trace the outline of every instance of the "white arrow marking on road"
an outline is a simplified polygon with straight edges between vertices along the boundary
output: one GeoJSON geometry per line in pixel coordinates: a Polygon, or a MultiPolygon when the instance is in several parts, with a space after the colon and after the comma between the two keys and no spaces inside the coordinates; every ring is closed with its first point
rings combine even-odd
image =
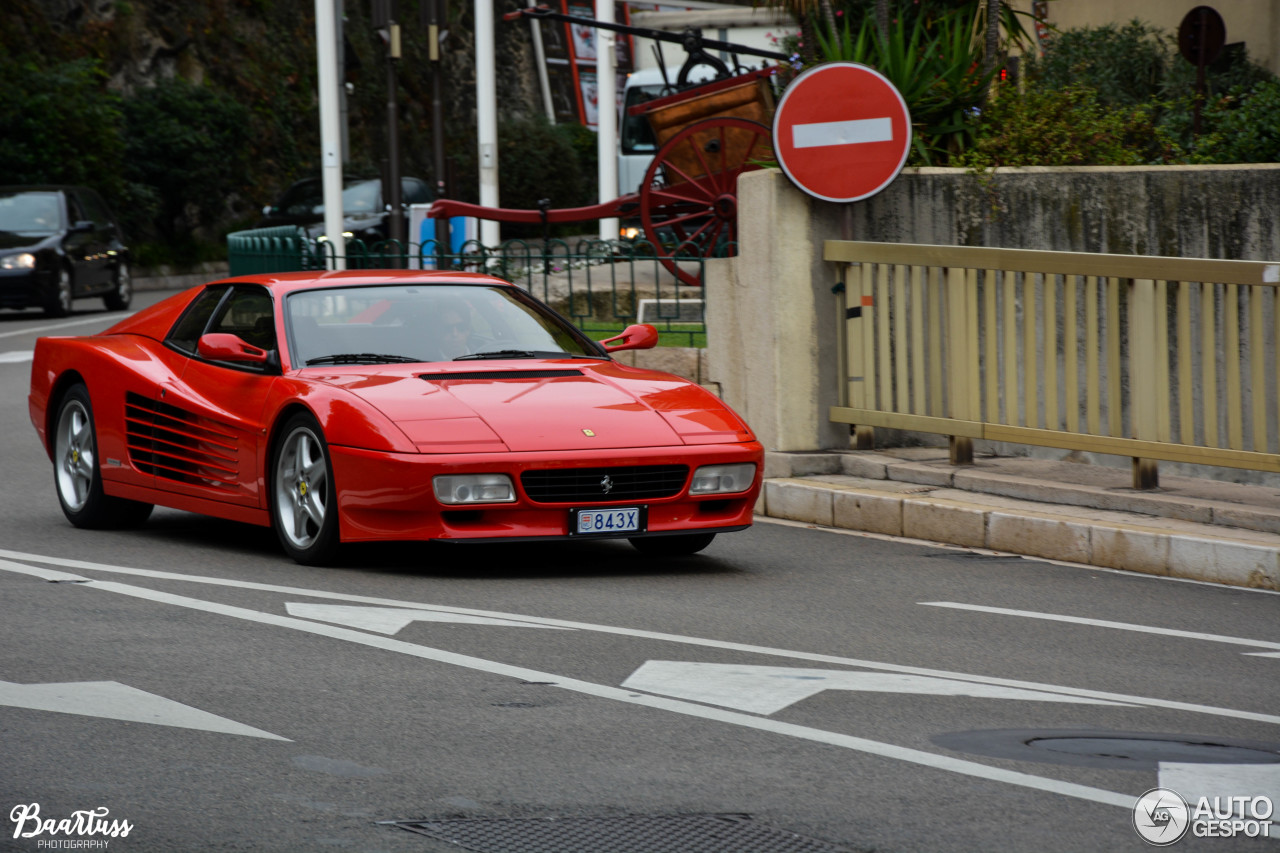
{"type": "MultiPolygon", "coordinates": [[[[919,602],[925,606],[939,607],[1002,615],[1007,615],[1114,629],[1230,644],[1280,650],[1280,643],[1173,629],[1169,629],[1135,624],[1045,613],[951,602],[919,602]]],[[[1241,654],[1265,657],[1280,657],[1280,651],[1274,652],[1247,652],[1241,654]]]]}
{"type": "Polygon", "coordinates": [[[834,690],[1043,701],[1133,707],[1124,703],[1070,696],[1054,693],[923,676],[868,672],[650,660],[635,671],[622,685],[627,688],[759,714],[769,715],[826,690],[834,690]]]}
{"type": "Polygon", "coordinates": [[[64,713],[278,740],[288,739],[116,682],[108,681],[92,682],[36,684],[20,684],[0,681],[0,705],[36,710],[64,713]]]}
{"type": "Polygon", "coordinates": [[[792,129],[793,143],[794,148],[806,148],[879,142],[888,142],[893,140],[892,119],[888,117],[879,118],[800,124],[794,125],[792,129]]]}
{"type": "Polygon", "coordinates": [[[1273,804],[1280,802],[1280,764],[1231,764],[1225,765],[1160,762],[1158,774],[1158,785],[1176,791],[1194,807],[1200,797],[1224,798],[1242,796],[1246,797],[1267,796],[1273,804]]]}
{"type": "Polygon", "coordinates": [[[33,351],[12,351],[10,352],[0,353],[0,363],[18,363],[32,360],[33,356],[33,351]]]}
{"type": "Polygon", "coordinates": [[[310,604],[291,602],[286,604],[286,611],[293,616],[344,625],[389,635],[394,635],[413,622],[417,621],[563,630],[573,630],[554,626],[490,617],[410,609],[340,605],[310,604]]]}

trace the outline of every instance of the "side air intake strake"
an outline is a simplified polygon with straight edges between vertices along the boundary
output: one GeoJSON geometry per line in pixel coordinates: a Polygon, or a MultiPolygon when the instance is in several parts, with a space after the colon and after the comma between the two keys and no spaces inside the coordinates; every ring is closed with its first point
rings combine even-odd
{"type": "Polygon", "coordinates": [[[682,465],[647,466],[530,470],[521,474],[521,482],[525,492],[532,501],[544,503],[569,502],[615,502],[663,498],[677,495],[683,488],[690,472],[688,466],[682,465]]]}
{"type": "Polygon", "coordinates": [[[201,486],[225,489],[229,492],[238,490],[239,456],[234,435],[228,427],[175,406],[146,398],[136,393],[127,393],[126,398],[126,438],[131,462],[138,470],[157,477],[201,486]]]}

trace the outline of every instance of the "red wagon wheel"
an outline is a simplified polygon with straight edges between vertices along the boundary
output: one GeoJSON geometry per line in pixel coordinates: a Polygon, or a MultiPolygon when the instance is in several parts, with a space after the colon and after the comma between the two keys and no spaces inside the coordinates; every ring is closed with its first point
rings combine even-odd
{"type": "Polygon", "coordinates": [[[773,160],[770,129],[761,123],[736,117],[716,117],[689,124],[659,148],[640,187],[641,220],[647,237],[663,265],[685,284],[701,285],[698,273],[680,265],[679,258],[702,258],[732,254],[737,241],[737,178],[741,173],[762,168],[762,163],[773,160]]]}

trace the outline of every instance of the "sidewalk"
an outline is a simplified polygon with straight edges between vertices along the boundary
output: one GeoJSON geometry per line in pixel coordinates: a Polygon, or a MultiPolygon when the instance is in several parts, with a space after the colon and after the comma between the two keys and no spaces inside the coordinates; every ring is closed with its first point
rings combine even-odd
{"type": "Polygon", "coordinates": [[[1089,464],[1018,457],[979,457],[972,466],[951,466],[946,448],[911,448],[874,451],[767,454],[764,488],[756,511],[770,517],[1125,570],[1280,591],[1280,488],[1235,484],[1198,478],[1161,476],[1159,490],[1134,491],[1129,470],[1089,464]]]}

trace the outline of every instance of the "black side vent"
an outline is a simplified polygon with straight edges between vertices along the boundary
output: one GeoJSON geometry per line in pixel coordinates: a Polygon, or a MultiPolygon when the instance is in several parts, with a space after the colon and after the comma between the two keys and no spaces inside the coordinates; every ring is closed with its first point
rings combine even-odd
{"type": "Polygon", "coordinates": [[[613,502],[663,498],[677,495],[683,488],[690,472],[687,465],[665,465],[579,469],[530,470],[521,475],[522,486],[531,500],[544,503],[567,502],[572,503],[595,502],[613,502]]]}
{"type": "Polygon", "coordinates": [[[466,380],[536,379],[583,376],[582,371],[575,369],[546,369],[542,370],[514,371],[479,371],[420,374],[419,378],[428,381],[466,380]]]}
{"type": "Polygon", "coordinates": [[[172,405],[149,399],[135,393],[127,393],[126,398],[126,435],[131,464],[140,471],[161,478],[197,485],[234,491],[239,488],[238,477],[239,461],[235,438],[227,427],[172,405]]]}

